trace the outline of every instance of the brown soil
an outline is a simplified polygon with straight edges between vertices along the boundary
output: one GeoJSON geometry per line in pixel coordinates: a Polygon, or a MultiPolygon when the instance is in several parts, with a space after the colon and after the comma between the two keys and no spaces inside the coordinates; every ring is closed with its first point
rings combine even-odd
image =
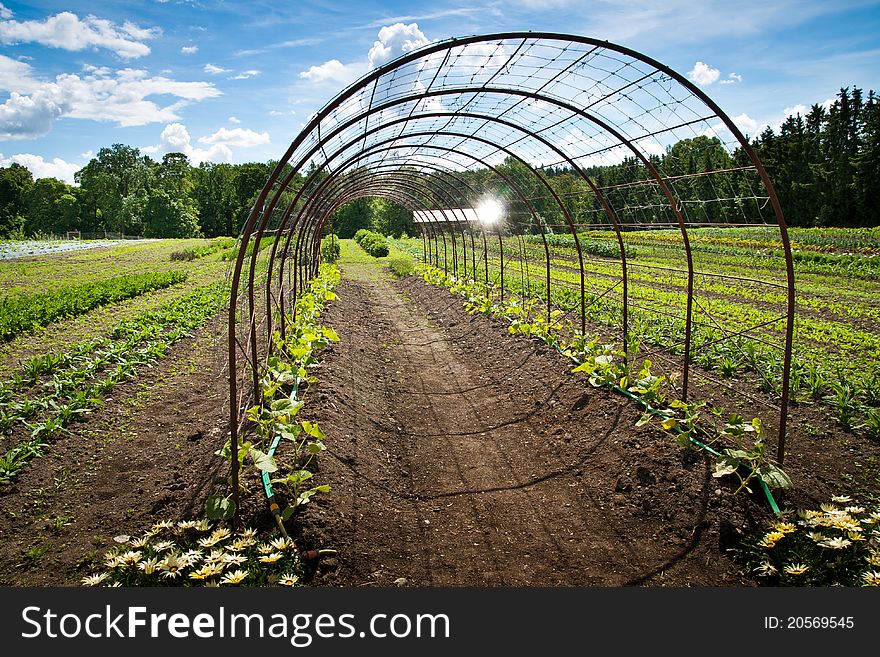
{"type": "Polygon", "coordinates": [[[341,342],[327,353],[306,407],[328,433],[328,451],[321,456],[319,482],[331,484],[331,492],[317,497],[302,519],[302,541],[310,546],[337,549],[338,557],[324,561],[313,583],[328,586],[617,586],[750,585],[754,583],[726,553],[740,531],[750,530],[767,512],[760,501],[737,496],[710,476],[710,461],[694,451],[685,452],[655,427],[633,427],[641,412],[632,401],[589,385],[562,356],[538,342],[510,336],[502,323],[463,312],[460,300],[411,278],[393,282],[351,265],[324,320],[340,334],[341,342]]]}
{"type": "Polygon", "coordinates": [[[216,332],[221,326],[215,323],[176,345],[168,358],[151,368],[143,368],[135,381],[116,387],[104,405],[73,426],[71,435],[60,437],[43,457],[32,460],[13,485],[0,491],[0,586],[74,586],[97,562],[98,555],[113,544],[112,537],[121,534],[138,535],[159,520],[201,517],[206,496],[226,480],[224,464],[214,453],[224,442],[228,425],[227,386],[218,358],[222,358],[216,332]]]}
{"type": "MultiPolygon", "coordinates": [[[[315,384],[308,390],[304,416],[322,423],[328,449],[318,457],[315,482],[331,484],[330,492],[317,495],[288,525],[303,548],[333,548],[338,556],[322,560],[310,581],[315,586],[754,586],[758,583],[732,559],[729,549],[771,515],[766,498],[735,493],[732,482],[711,477],[711,461],[702,452],[684,450],[653,426],[633,427],[641,412],[635,403],[572,374],[570,362],[539,342],[509,335],[503,323],[464,312],[461,300],[412,278],[395,280],[374,264],[348,264],[337,296],[322,319],[342,340],[324,353],[315,384]]],[[[138,534],[158,520],[200,517],[206,495],[225,490],[227,468],[213,453],[225,442],[228,408],[221,320],[174,347],[171,356],[114,391],[110,399],[23,471],[14,485],[0,492],[0,586],[77,585],[116,534],[138,534]]],[[[840,430],[821,408],[795,408],[786,466],[798,489],[776,496],[782,506],[817,505],[834,493],[878,494],[878,444],[840,430]]],[[[272,530],[256,485],[244,506],[246,522],[272,530]]]]}

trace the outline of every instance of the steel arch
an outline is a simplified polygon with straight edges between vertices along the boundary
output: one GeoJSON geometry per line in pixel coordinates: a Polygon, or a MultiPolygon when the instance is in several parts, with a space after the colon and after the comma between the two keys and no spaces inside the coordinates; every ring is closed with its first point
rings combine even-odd
{"type": "MultiPolygon", "coordinates": [[[[716,103],[688,79],[646,55],[620,45],[584,36],[537,32],[511,32],[458,38],[431,44],[377,68],[341,92],[309,121],[279,160],[242,227],[239,252],[232,272],[228,335],[230,383],[230,430],[235,454],[246,386],[239,386],[240,363],[256,389],[261,360],[272,346],[261,327],[271,334],[273,313],[280,309],[282,331],[286,295],[296,296],[306,277],[315,273],[324,224],[334,209],[350,199],[383,195],[413,209],[441,202],[451,208],[458,195],[471,201],[479,191],[466,180],[481,168],[506,183],[540,229],[547,266],[548,312],[550,301],[550,256],[546,232],[562,226],[572,236],[579,259],[581,332],[586,331],[585,266],[578,230],[602,226],[612,229],[619,249],[622,286],[622,335],[627,338],[632,309],[647,309],[631,302],[625,233],[633,227],[674,226],[685,266],[665,268],[686,275],[681,398],[687,398],[691,367],[695,305],[711,323],[715,320],[697,298],[698,280],[714,275],[697,268],[690,233],[700,226],[760,223],[778,228],[785,271],[779,282],[747,278],[741,280],[785,289],[785,313],[768,323],[784,322],[776,459],[781,464],[784,458],[794,323],[794,271],[785,219],[769,177],[746,137],[716,103]],[[671,157],[672,144],[701,137],[712,138],[740,159],[734,169],[708,168],[680,175],[661,164],[658,147],[671,157]],[[555,166],[573,171],[589,188],[591,207],[605,222],[579,222],[550,183],[544,169],[555,166]],[[243,287],[248,245],[270,233],[274,235],[265,287],[265,309],[261,319],[257,301],[257,248],[253,248],[243,287]],[[619,166],[633,176],[622,184],[599,185],[590,171],[602,166],[619,166]],[[546,200],[565,223],[546,225],[536,207],[546,200]],[[504,153],[527,172],[502,174],[497,158],[504,153]],[[292,246],[294,283],[285,289],[283,278],[292,246]],[[698,179],[709,192],[688,199],[688,186],[698,179]],[[244,330],[240,333],[236,316],[244,302],[247,310],[244,330]],[[645,196],[645,203],[629,203],[632,189],[645,196]],[[717,208],[724,221],[713,221],[708,208],[717,208]],[[528,193],[534,180],[546,196],[528,193]],[[445,183],[447,176],[460,181],[456,189],[445,183]]],[[[467,268],[463,225],[471,232],[472,263],[477,269],[473,228],[466,222],[445,221],[455,254],[455,228],[460,229],[467,268]]],[[[525,251],[516,218],[508,225],[525,251]]],[[[498,232],[503,291],[504,244],[498,232]]],[[[237,461],[232,459],[233,480],[238,481],[237,461]]],[[[661,270],[665,267],[640,264],[634,267],[661,270]]],[[[427,226],[435,241],[439,227],[427,226]]]]}

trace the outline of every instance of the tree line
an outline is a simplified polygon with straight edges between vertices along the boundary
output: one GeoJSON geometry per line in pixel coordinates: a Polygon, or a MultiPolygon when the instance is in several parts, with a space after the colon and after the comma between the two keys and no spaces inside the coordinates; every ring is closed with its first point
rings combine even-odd
{"type": "MultiPolygon", "coordinates": [[[[193,167],[184,153],[167,153],[159,162],[129,146],[115,144],[102,150],[75,175],[75,186],[50,177],[35,180],[28,169],[16,163],[0,169],[0,238],[63,234],[70,231],[152,237],[236,236],[276,163],[219,164],[205,163],[193,167]]],[[[880,189],[880,101],[874,91],[843,88],[828,107],[815,103],[805,115],[789,116],[777,131],[767,128],[751,142],[770,176],[790,226],[877,226],[880,189]]],[[[438,208],[476,205],[475,194],[490,192],[506,199],[508,213],[519,226],[538,231],[537,221],[553,230],[565,230],[569,220],[582,225],[605,222],[603,207],[593,188],[607,198],[622,224],[665,223],[675,221],[666,198],[642,160],[630,155],[611,165],[542,167],[537,177],[529,164],[510,156],[496,167],[429,175],[413,170],[424,204],[438,208]]],[[[664,174],[688,221],[714,223],[752,222],[768,216],[766,195],[742,147],[729,151],[716,136],[701,135],[672,144],[663,155],[651,155],[648,161],[664,174]]],[[[417,232],[410,212],[394,201],[369,197],[348,203],[334,213],[331,229],[347,238],[363,227],[386,235],[417,232]]],[[[303,184],[303,176],[296,176],[285,199],[303,184]]]]}
{"type": "Polygon", "coordinates": [[[28,169],[15,163],[0,169],[0,237],[24,237],[38,235],[63,235],[70,230],[87,234],[103,232],[141,237],[207,237],[236,236],[276,163],[218,164],[205,162],[194,168],[184,153],[168,153],[158,162],[127,145],[115,144],[101,150],[87,165],[75,173],[75,186],[53,178],[34,179],[28,169]]]}

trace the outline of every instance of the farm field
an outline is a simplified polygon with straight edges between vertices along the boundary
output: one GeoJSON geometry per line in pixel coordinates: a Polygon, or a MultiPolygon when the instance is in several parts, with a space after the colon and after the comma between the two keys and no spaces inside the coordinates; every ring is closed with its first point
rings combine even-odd
{"type": "MultiPolygon", "coordinates": [[[[323,447],[309,463],[309,486],[323,487],[288,519],[288,530],[301,550],[333,549],[336,553],[304,568],[302,583],[318,586],[621,586],[755,586],[762,580],[729,552],[774,515],[762,490],[738,492],[735,477],[713,477],[714,459],[704,452],[684,448],[656,423],[640,423],[644,408],[608,387],[595,386],[550,344],[511,330],[510,319],[451,293],[442,268],[415,266],[424,242],[392,239],[388,256],[373,258],[352,240],[341,240],[340,281],[319,320],[340,339],[321,346],[299,419],[320,424],[323,447]]],[[[228,463],[217,457],[228,431],[225,319],[231,240],[165,240],[0,262],[1,310],[14,319],[25,313],[9,300],[26,299],[52,321],[8,323],[19,328],[0,347],[0,583],[10,586],[78,585],[99,567],[115,537],[141,535],[159,522],[188,522],[203,518],[206,499],[227,489],[228,463]]],[[[795,394],[784,469],[794,486],[771,493],[781,509],[814,508],[840,494],[870,505],[878,500],[880,443],[870,422],[877,409],[877,361],[878,237],[872,233],[791,233],[805,255],[796,259],[798,306],[796,356],[805,375],[795,394]],[[850,387],[849,411],[834,397],[844,385],[850,387]]],[[[748,418],[773,412],[774,350],[756,346],[751,359],[712,350],[709,344],[696,355],[696,395],[748,418]]],[[[755,254],[775,248],[766,235],[712,231],[694,243],[702,265],[730,277],[765,266],[768,280],[779,281],[772,257],[756,261],[755,254]]],[[[663,232],[627,235],[633,268],[632,299],[675,305],[680,274],[637,276],[638,268],[671,262],[663,232]]],[[[775,314],[781,301],[771,289],[715,286],[712,315],[739,322],[745,310],[775,314]]],[[[566,313],[572,309],[571,246],[561,239],[553,245],[553,302],[566,313]]],[[[537,255],[534,260],[508,261],[507,296],[541,297],[542,273],[537,255]]],[[[268,539],[275,532],[258,480],[252,475],[244,479],[243,519],[268,539]]],[[[675,324],[655,329],[644,315],[641,355],[676,362],[675,324]]],[[[589,330],[613,341],[615,308],[609,297],[592,299],[589,330]]],[[[613,284],[615,260],[595,254],[588,260],[594,289],[613,284]]],[[[500,274],[501,252],[490,250],[478,273],[500,274]]],[[[279,466],[297,459],[293,444],[283,442],[276,456],[279,466]]],[[[597,254],[608,250],[606,234],[587,235],[597,254]]],[[[771,345],[778,334],[772,327],[763,335],[771,345]]],[[[505,258],[516,252],[505,240],[505,258]]]]}
{"type": "Polygon", "coordinates": [[[119,244],[121,240],[91,240],[87,241],[69,240],[52,240],[38,241],[34,240],[18,241],[2,240],[0,244],[0,260],[15,259],[25,257],[30,257],[111,246],[119,244]]]}
{"type": "Polygon", "coordinates": [[[216,315],[228,301],[225,282],[229,262],[222,260],[223,251],[235,241],[165,240],[129,243],[67,253],[5,261],[0,265],[1,321],[11,323],[21,314],[47,313],[43,321],[34,321],[0,344],[0,420],[4,429],[0,441],[0,579],[6,585],[75,585],[123,526],[138,527],[155,514],[204,506],[205,481],[212,476],[213,449],[204,447],[213,426],[225,428],[222,416],[223,357],[215,333],[216,315]],[[190,260],[171,259],[189,249],[206,255],[190,260]]]}
{"type": "MultiPolygon", "coordinates": [[[[857,427],[874,438],[880,436],[880,233],[877,229],[791,229],[795,286],[795,326],[791,394],[794,405],[825,405],[846,429],[857,427]]],[[[691,232],[691,247],[696,271],[694,314],[695,333],[692,359],[699,370],[700,398],[710,398],[712,390],[727,389],[739,396],[748,391],[749,403],[763,405],[771,415],[781,391],[782,351],[786,305],[784,264],[777,230],[758,228],[706,228],[691,232]]],[[[677,366],[681,355],[687,280],[681,240],[677,230],[623,232],[629,271],[630,330],[637,340],[640,356],[652,358],[670,374],[677,366]]],[[[620,343],[620,279],[619,247],[613,233],[594,231],[580,234],[586,277],[587,333],[620,343]]],[[[568,313],[569,332],[579,328],[578,258],[571,235],[549,235],[551,294],[554,306],[568,313]]],[[[505,287],[528,298],[546,299],[544,249],[539,236],[527,236],[520,246],[512,236],[505,239],[507,277],[505,287]]],[[[469,262],[468,276],[497,286],[500,278],[500,252],[498,240],[488,239],[488,258],[479,247],[476,262],[469,262]]],[[[395,242],[411,254],[422,256],[423,243],[413,239],[395,242]]],[[[442,251],[434,265],[444,268],[442,251]]],[[[454,263],[461,277],[464,260],[454,263]]],[[[452,272],[453,262],[449,260],[444,271],[452,272]]]]}

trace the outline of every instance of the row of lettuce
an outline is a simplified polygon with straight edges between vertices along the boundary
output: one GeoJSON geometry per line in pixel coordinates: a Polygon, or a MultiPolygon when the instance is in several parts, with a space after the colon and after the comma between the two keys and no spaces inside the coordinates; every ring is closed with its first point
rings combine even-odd
{"type": "Polygon", "coordinates": [[[115,387],[136,377],[139,370],[165,357],[172,346],[201,326],[228,301],[228,290],[225,283],[215,283],[197,288],[154,309],[147,310],[119,322],[101,336],[74,344],[63,351],[39,354],[22,361],[19,368],[0,384],[0,429],[4,434],[0,459],[0,484],[11,483],[28,462],[44,453],[48,446],[70,431],[70,423],[98,407],[115,387]]]}

